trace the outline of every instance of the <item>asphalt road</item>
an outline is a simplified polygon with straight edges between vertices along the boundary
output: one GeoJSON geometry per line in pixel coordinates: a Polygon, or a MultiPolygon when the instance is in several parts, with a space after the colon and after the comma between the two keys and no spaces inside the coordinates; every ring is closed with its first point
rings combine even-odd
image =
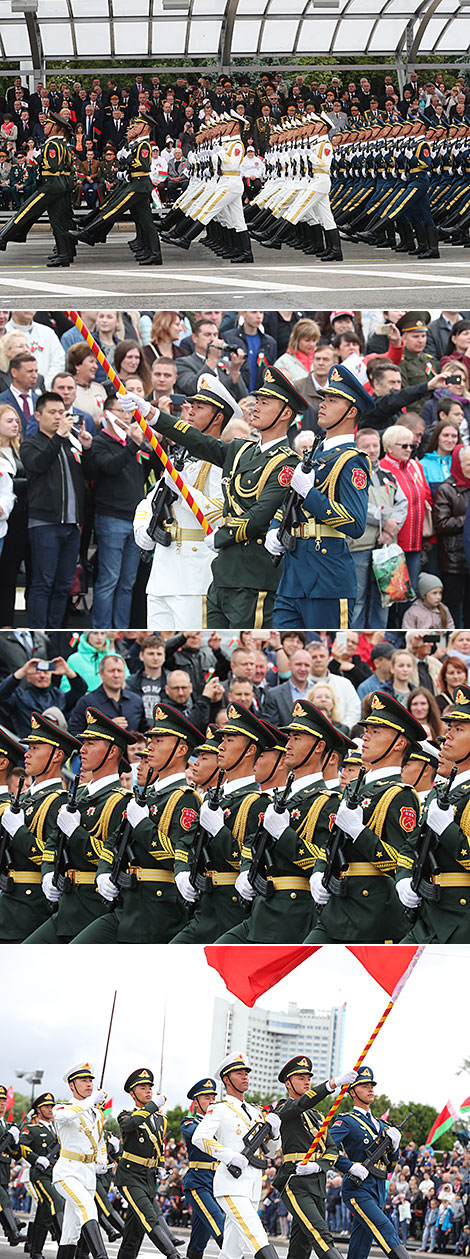
{"type": "MultiPolygon", "coordinates": [[[[3,1233],[0,1233],[0,1259],[12,1259],[13,1254],[19,1259],[23,1259],[24,1254],[22,1244],[13,1249],[3,1240],[3,1233]]],[[[281,1259],[285,1259],[288,1248],[288,1239],[277,1237],[269,1237],[281,1259]]],[[[48,1238],[43,1250],[44,1259],[55,1259],[57,1252],[57,1245],[48,1238]]],[[[216,1259],[221,1253],[215,1242],[210,1241],[204,1252],[205,1259],[216,1259]]],[[[139,1254],[158,1256],[158,1252],[150,1241],[145,1237],[139,1254]]],[[[110,1259],[115,1259],[119,1249],[120,1241],[111,1243],[104,1237],[106,1250],[110,1259]]],[[[349,1238],[345,1237],[335,1237],[335,1245],[346,1258],[349,1238]]],[[[189,1240],[189,1230],[185,1229],[175,1228],[174,1232],[176,1236],[183,1238],[185,1243],[189,1240]]],[[[383,1258],[383,1253],[378,1246],[373,1245],[370,1252],[372,1259],[383,1258]]],[[[184,1244],[178,1248],[181,1259],[184,1259],[186,1251],[186,1244],[184,1244]]],[[[408,1250],[416,1250],[416,1243],[412,1241],[408,1245],[408,1250]]],[[[314,1251],[311,1255],[314,1259],[314,1251]]]]}
{"type": "Polygon", "coordinates": [[[41,226],[31,232],[26,244],[11,244],[0,256],[0,301],[6,307],[25,306],[39,309],[41,303],[48,308],[87,307],[151,308],[174,307],[238,309],[243,306],[245,295],[250,307],[315,309],[322,308],[442,307],[451,304],[461,309],[470,308],[470,250],[443,245],[440,260],[423,261],[383,250],[370,250],[366,244],[344,244],[344,263],[323,264],[286,247],[277,253],[254,245],[255,264],[238,267],[217,258],[196,241],[187,253],[162,242],[164,266],[145,268],[135,264],[126,243],[134,234],[127,228],[114,229],[105,245],[92,248],[80,244],[75,265],[64,269],[47,269],[45,261],[52,248],[48,229],[41,226]]]}

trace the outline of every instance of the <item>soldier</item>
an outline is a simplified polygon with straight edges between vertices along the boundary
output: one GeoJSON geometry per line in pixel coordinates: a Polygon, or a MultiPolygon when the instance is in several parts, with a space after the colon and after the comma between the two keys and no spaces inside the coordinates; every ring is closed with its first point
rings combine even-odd
{"type": "Polygon", "coordinates": [[[60,1153],[52,1174],[52,1181],[65,1201],[63,1225],[58,1259],[74,1259],[76,1245],[81,1239],[95,1259],[108,1259],[99,1227],[95,1199],[97,1170],[106,1170],[107,1155],[103,1132],[103,1116],[99,1107],[107,1097],[101,1088],[93,1089],[94,1071],[90,1062],[81,1062],[68,1070],[63,1078],[72,1092],[72,1102],[55,1104],[53,1111],[53,1117],[60,1144],[60,1153]]]}
{"type": "Polygon", "coordinates": [[[42,854],[41,872],[45,897],[52,904],[57,904],[57,910],[44,925],[28,937],[28,943],[68,943],[85,927],[106,912],[106,905],[97,893],[96,880],[98,865],[104,846],[112,845],[120,831],[129,794],[122,790],[119,774],[120,763],[133,736],[112,720],[93,707],[86,710],[86,729],[80,736],[82,773],[91,774],[91,780],[78,790],[75,808],[71,811],[64,803],[60,809],[52,841],[46,845],[42,854]],[[65,875],[63,885],[54,883],[54,863],[59,830],[65,837],[65,875]]]}
{"type": "Polygon", "coordinates": [[[152,186],[150,175],[152,156],[150,137],[153,122],[144,114],[139,114],[132,119],[127,131],[128,147],[124,152],[121,168],[117,173],[118,184],[84,227],[72,232],[72,239],[92,245],[105,241],[112,226],[124,209],[129,211],[135,223],[139,242],[143,245],[135,255],[140,266],[161,265],[162,261],[159,239],[151,214],[151,200],[152,186]]]}
{"type": "MultiPolygon", "coordinates": [[[[426,329],[431,317],[429,311],[407,311],[397,322],[397,326],[403,337],[404,348],[400,366],[403,387],[421,383],[425,378],[436,374],[439,370],[439,362],[425,349],[427,336],[426,329]]],[[[425,398],[417,399],[413,404],[413,410],[420,414],[425,398]]]]}
{"type": "Polygon", "coordinates": [[[258,1107],[243,1100],[249,1085],[250,1065],[245,1055],[241,1052],[227,1055],[220,1064],[215,1076],[225,1085],[226,1100],[210,1105],[193,1135],[193,1144],[217,1161],[218,1165],[214,1178],[214,1196],[225,1214],[224,1238],[221,1254],[233,1259],[247,1252],[256,1259],[277,1259],[277,1252],[269,1242],[258,1213],[262,1182],[262,1171],[252,1166],[243,1152],[243,1137],[247,1136],[254,1123],[265,1120],[269,1123],[272,1135],[267,1144],[268,1156],[273,1157],[279,1148],[280,1118],[275,1113],[264,1116],[258,1107]],[[235,1179],[227,1168],[229,1164],[240,1169],[241,1174],[235,1179]]]}
{"type": "Polygon", "coordinates": [[[341,764],[340,778],[339,782],[341,793],[345,790],[346,786],[357,778],[360,769],[363,762],[362,745],[362,739],[360,747],[356,742],[346,751],[341,764]]]}
{"type": "Polygon", "coordinates": [[[433,870],[424,870],[424,876],[436,890],[434,899],[421,898],[411,887],[413,868],[422,838],[420,833],[408,836],[398,858],[396,875],[398,896],[405,909],[417,912],[416,922],[405,937],[406,941],[469,942],[470,866],[469,822],[470,782],[470,687],[463,685],[454,691],[452,708],[446,712],[443,719],[449,728],[440,752],[439,772],[447,778],[453,765],[457,765],[458,773],[453,782],[448,808],[441,808],[434,787],[430,792],[423,810],[421,830],[428,826],[435,835],[433,870]]]}
{"type": "Polygon", "coordinates": [[[332,1124],[331,1135],[337,1147],[343,1146],[345,1153],[339,1153],[336,1162],[337,1170],[343,1175],[342,1190],[343,1201],[353,1214],[353,1222],[348,1251],[348,1259],[367,1259],[371,1246],[375,1241],[390,1259],[407,1259],[407,1250],[401,1243],[389,1216],[383,1212],[388,1190],[388,1174],[396,1166],[400,1137],[398,1129],[373,1116],[370,1109],[374,1098],[374,1084],[373,1073],[368,1066],[360,1066],[356,1079],[349,1088],[353,1104],[352,1112],[344,1114],[332,1124]],[[373,1171],[368,1171],[361,1162],[367,1155],[370,1144],[383,1132],[387,1132],[390,1138],[390,1154],[378,1162],[373,1171]],[[354,1185],[348,1176],[349,1172],[361,1180],[360,1185],[354,1185]]]}
{"type": "Polygon", "coordinates": [[[7,1088],[2,1084],[0,1088],[0,1139],[4,1138],[8,1131],[11,1135],[11,1142],[7,1148],[0,1153],[0,1223],[10,1245],[15,1246],[19,1244],[22,1239],[15,1216],[11,1208],[10,1198],[8,1190],[10,1182],[11,1154],[15,1153],[20,1134],[18,1127],[12,1123],[8,1124],[4,1117],[7,1104],[7,1088]]]}
{"type": "Polygon", "coordinates": [[[438,745],[425,739],[417,743],[410,745],[402,760],[402,782],[406,785],[413,787],[419,798],[422,809],[434,783],[439,765],[440,749],[438,745]]]}
{"type": "Polygon", "coordinates": [[[36,1191],[38,1202],[30,1245],[31,1259],[39,1259],[49,1231],[55,1240],[60,1244],[64,1210],[63,1198],[52,1183],[52,1170],[58,1151],[57,1135],[53,1120],[53,1109],[56,1100],[51,1092],[44,1092],[35,1099],[32,1105],[32,1112],[37,1118],[37,1124],[26,1123],[22,1129],[19,1142],[21,1155],[31,1167],[30,1180],[36,1191]]]}
{"type": "Polygon", "coordinates": [[[219,773],[218,754],[220,745],[223,735],[223,730],[218,728],[215,724],[209,723],[204,740],[193,748],[193,755],[196,759],[192,763],[192,775],[193,785],[203,798],[209,787],[216,786],[219,773]]]}
{"type": "MultiPolygon", "coordinates": [[[[154,726],[147,731],[149,742],[148,767],[158,770],[158,780],[152,791],[149,804],[138,803],[132,796],[126,806],[126,819],[130,824],[132,857],[126,862],[128,878],[122,889],[121,904],[94,923],[75,940],[79,943],[116,942],[167,943],[186,923],[186,912],[175,885],[175,856],[183,836],[189,839],[195,833],[200,798],[186,783],[185,770],[189,756],[200,738],[200,732],[177,710],[168,704],[160,703],[154,708],[154,726]]],[[[120,893],[110,875],[115,852],[109,842],[103,846],[98,865],[97,887],[111,908],[120,893]]]]}
{"type": "Polygon", "coordinates": [[[255,774],[258,785],[262,791],[267,790],[271,796],[274,789],[278,788],[282,789],[285,785],[287,772],[285,761],[285,754],[288,741],[288,734],[283,730],[277,728],[263,717],[262,720],[269,739],[267,746],[260,748],[255,763],[255,774]]]}
{"type": "Polygon", "coordinates": [[[154,1077],[150,1068],[142,1067],[131,1072],[124,1085],[125,1092],[130,1093],[135,1109],[122,1111],[118,1117],[123,1148],[116,1172],[115,1185],[128,1204],[124,1233],[119,1252],[119,1259],[135,1259],[145,1234],[154,1245],[169,1259],[178,1259],[178,1254],[158,1203],[157,1190],[156,1168],[164,1164],[164,1143],[167,1123],[165,1118],[160,1112],[167,1098],[160,1094],[152,1101],[154,1077]]]}
{"type": "Polygon", "coordinates": [[[202,804],[199,815],[199,824],[207,831],[210,862],[210,868],[203,872],[208,880],[209,891],[198,894],[192,886],[189,875],[193,835],[183,836],[175,855],[175,875],[178,889],[186,901],[195,905],[195,910],[190,922],[175,938],[176,943],[196,943],[214,941],[227,929],[241,922],[243,914],[235,889],[243,847],[251,845],[260,825],[264,811],[269,803],[269,797],[258,790],[255,775],[256,758],[260,749],[270,745],[270,739],[262,721],[242,705],[231,703],[227,711],[227,723],[223,729],[218,756],[219,767],[226,774],[222,790],[221,804],[214,810],[206,800],[202,804]]]}
{"type": "Polygon", "coordinates": [[[9,804],[2,814],[2,825],[10,837],[9,844],[8,889],[0,898],[0,937],[3,941],[14,942],[24,941],[43,924],[48,927],[49,911],[42,883],[42,866],[47,850],[56,843],[59,811],[66,799],[61,777],[64,762],[81,746],[76,739],[39,712],[32,712],[31,717],[31,734],[26,737],[25,770],[34,777],[34,784],[22,794],[19,812],[9,804]]]}
{"type": "Polygon", "coordinates": [[[321,1139],[313,1157],[306,1164],[302,1162],[324,1118],[315,1108],[316,1104],[340,1087],[355,1080],[357,1071],[350,1071],[317,1086],[311,1086],[312,1060],[306,1055],[298,1055],[286,1062],[279,1073],[278,1080],[285,1085],[288,1096],[282,1107],[281,1120],[282,1163],[276,1174],[274,1182],[288,1211],[292,1214],[292,1228],[287,1259],[308,1259],[313,1246],[315,1254],[323,1259],[339,1259],[339,1254],[325,1220],[326,1174],[337,1162],[337,1149],[328,1129],[321,1139]]]}
{"type": "Polygon", "coordinates": [[[357,538],[364,532],[367,516],[370,463],[368,456],[357,451],[354,441],[354,431],[360,417],[374,408],[374,403],[360,383],[343,365],[339,364],[330,369],[327,386],[322,391],[318,420],[327,435],[315,452],[311,471],[305,472],[299,465],[295,470],[289,486],[299,494],[299,511],[287,530],[295,541],[295,549],[286,551],[278,533],[282,517],[282,505],[277,509],[266,537],[265,547],[273,557],[284,555],[283,571],[275,602],[273,623],[280,628],[297,627],[321,628],[325,626],[346,628],[353,613],[357,590],[356,570],[347,542],[348,537],[357,538]]]}
{"type": "Polygon", "coordinates": [[[321,908],[321,921],[307,937],[307,943],[322,943],[347,940],[374,943],[400,941],[408,928],[406,918],[394,894],[393,878],[400,855],[408,845],[408,837],[416,841],[420,802],[413,788],[404,786],[401,779],[401,760],[409,742],[415,743],[425,737],[425,731],[406,709],[387,693],[379,691],[372,695],[370,715],[364,721],[363,759],[368,768],[361,790],[360,803],[353,808],[343,799],[336,814],[335,824],[344,834],[343,852],[347,867],[341,871],[341,879],[347,879],[346,896],[330,892],[323,884],[328,849],[321,848],[310,883],[312,895],[321,908]]]}
{"type": "Polygon", "coordinates": [[[10,793],[8,783],[12,770],[20,765],[23,759],[25,750],[24,745],[5,732],[6,731],[0,729],[0,819],[5,808],[10,802],[10,793]]]}
{"type": "Polygon", "coordinates": [[[186,1259],[202,1259],[204,1250],[211,1237],[222,1247],[224,1226],[224,1215],[213,1194],[214,1173],[217,1165],[211,1154],[194,1147],[193,1136],[210,1105],[215,1102],[217,1087],[215,1079],[209,1077],[199,1081],[190,1088],[187,1094],[188,1099],[194,1104],[192,1111],[181,1120],[181,1130],[187,1149],[188,1167],[183,1184],[187,1206],[191,1205],[191,1232],[188,1244],[186,1259]]]}
{"type": "Polygon", "coordinates": [[[347,746],[348,741],[310,701],[298,701],[293,706],[290,724],[285,728],[288,738],[284,757],[285,771],[294,771],[295,779],[287,805],[280,814],[270,802],[264,813],[263,824],[270,837],[270,862],[267,881],[270,892],[266,897],[256,894],[247,875],[257,848],[246,838],[242,850],[242,865],[236,888],[243,900],[252,902],[250,917],[220,938],[222,943],[265,943],[301,941],[313,925],[309,875],[314,868],[320,847],[326,842],[340,797],[328,792],[321,770],[333,751],[347,746]]]}
{"type": "Polygon", "coordinates": [[[287,378],[276,367],[266,367],[262,385],[256,392],[257,404],[252,413],[253,423],[260,432],[261,441],[237,439],[227,443],[197,431],[194,426],[168,416],[149,403],[130,394],[122,398],[123,409],[131,412],[138,406],[145,418],[161,432],[200,458],[207,459],[223,469],[224,523],[206,538],[206,543],[216,556],[212,566],[213,579],[207,595],[207,625],[211,628],[261,627],[270,625],[278,575],[263,547],[266,531],[275,511],[280,506],[298,460],[285,437],[297,414],[303,414],[307,404],[287,378]]]}
{"type": "Polygon", "coordinates": [[[210,181],[206,191],[188,207],[189,226],[178,223],[177,234],[166,235],[165,239],[187,251],[191,243],[207,227],[207,242],[211,248],[221,240],[225,247],[224,254],[234,263],[253,263],[250,240],[245,221],[242,202],[244,190],[241,167],[245,154],[245,147],[241,138],[241,131],[247,120],[232,111],[230,116],[218,122],[213,133],[212,161],[216,178],[210,181]],[[221,237],[217,236],[215,223],[221,224],[223,229],[221,237]]]}
{"type": "MultiPolygon", "coordinates": [[[[147,587],[147,628],[186,630],[189,625],[204,629],[206,616],[206,595],[211,579],[212,553],[205,544],[205,535],[183,497],[177,491],[174,481],[168,476],[167,485],[176,495],[176,502],[171,506],[172,524],[165,526],[172,540],[169,546],[158,545],[147,530],[152,518],[155,495],[159,493],[158,485],[137,506],[134,518],[134,534],[136,543],[146,552],[155,551],[147,587]]],[[[229,419],[242,417],[241,409],[218,377],[205,373],[198,378],[197,392],[188,400],[192,403],[190,419],[197,430],[218,438],[229,419]]],[[[182,475],[194,498],[213,528],[217,528],[222,524],[223,498],[221,469],[212,463],[190,457],[185,460],[182,475]]]]}
{"type": "Polygon", "coordinates": [[[24,242],[31,227],[47,211],[56,246],[56,252],[48,261],[48,267],[68,267],[74,258],[75,248],[69,234],[74,225],[71,200],[74,181],[73,166],[73,151],[70,146],[72,127],[60,114],[50,112],[44,124],[46,139],[41,151],[40,164],[41,176],[39,186],[0,231],[0,250],[5,250],[9,240],[24,242]]]}

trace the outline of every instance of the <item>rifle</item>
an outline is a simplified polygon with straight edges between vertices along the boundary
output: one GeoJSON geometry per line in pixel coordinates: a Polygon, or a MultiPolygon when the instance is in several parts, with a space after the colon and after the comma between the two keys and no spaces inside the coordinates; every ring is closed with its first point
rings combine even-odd
{"type": "MultiPolygon", "coordinates": [[[[67,835],[59,828],[59,836],[54,856],[54,863],[52,883],[56,887],[61,891],[63,890],[70,891],[70,882],[66,880],[66,867],[67,863],[66,848],[67,835]]],[[[66,807],[69,812],[75,812],[76,796],[81,774],[76,774],[68,794],[66,807]]],[[[51,912],[56,912],[58,907],[55,901],[51,908],[51,912]]]]}
{"type": "MultiPolygon", "coordinates": [[[[243,1146],[241,1152],[248,1160],[250,1166],[264,1170],[267,1166],[267,1158],[258,1156],[256,1151],[263,1147],[265,1141],[271,1137],[271,1128],[268,1122],[260,1120],[256,1121],[243,1139],[243,1146]]],[[[233,1164],[229,1163],[226,1168],[234,1178],[239,1178],[242,1173],[242,1169],[233,1164]]],[[[280,1114],[285,1101],[285,1099],[281,1099],[274,1108],[270,1108],[270,1113],[280,1114]]]]}
{"type": "MultiPolygon", "coordinates": [[[[392,1145],[391,1139],[387,1131],[378,1134],[374,1141],[370,1145],[366,1157],[362,1160],[362,1164],[368,1171],[373,1173],[379,1179],[386,1179],[388,1173],[386,1167],[380,1169],[377,1165],[389,1152],[392,1145]]],[[[411,1117],[411,1111],[401,1123],[393,1125],[401,1132],[411,1117]]],[[[348,1171],[347,1175],[351,1181],[355,1186],[359,1186],[362,1182],[360,1178],[353,1175],[348,1171]]]]}
{"type": "MultiPolygon", "coordinates": [[[[438,866],[435,855],[438,837],[426,823],[419,837],[419,847],[415,855],[411,883],[412,890],[423,899],[436,902],[440,899],[440,886],[431,882],[432,876],[438,872],[438,866]]],[[[445,809],[449,806],[451,788],[458,771],[458,766],[454,765],[446,783],[441,787],[436,787],[436,795],[440,808],[445,809]]],[[[408,916],[414,915],[416,918],[416,911],[412,910],[408,916]]]]}
{"type": "MultiPolygon", "coordinates": [[[[335,824],[327,845],[327,861],[322,880],[323,886],[331,893],[343,897],[347,895],[347,883],[345,879],[341,879],[340,875],[349,865],[343,851],[343,844],[346,837],[342,829],[335,824]]],[[[344,794],[348,804],[355,807],[359,802],[361,788],[366,772],[365,766],[361,766],[357,779],[352,784],[348,785],[344,794]],[[353,788],[349,794],[349,785],[353,788]]]]}
{"type": "MultiPolygon", "coordinates": [[[[152,515],[146,531],[150,537],[155,543],[164,547],[170,547],[172,539],[170,528],[174,522],[171,510],[172,505],[179,497],[178,493],[170,488],[162,478],[154,495],[152,503],[152,515]]],[[[173,463],[177,471],[182,471],[186,452],[183,447],[177,447],[173,459],[173,463]]],[[[153,556],[153,551],[141,549],[140,556],[143,563],[147,564],[151,563],[153,556]]]]}
{"type": "MultiPolygon", "coordinates": [[[[201,893],[212,891],[212,881],[203,874],[209,863],[209,845],[211,837],[205,829],[199,822],[191,853],[189,877],[191,884],[195,890],[201,893]]],[[[219,770],[216,785],[207,790],[207,800],[209,807],[215,811],[219,806],[224,775],[224,770],[219,770]]],[[[194,911],[195,905],[191,902],[186,902],[188,912],[194,911]]]]}
{"type": "MultiPolygon", "coordinates": [[[[10,882],[8,874],[10,863],[10,857],[8,847],[10,836],[2,824],[0,834],[0,893],[8,893],[10,882]]],[[[25,778],[25,773],[19,777],[16,795],[11,794],[11,811],[18,814],[21,808],[20,799],[23,789],[25,778]]]]}
{"type": "Polygon", "coordinates": [[[16,1147],[13,1136],[9,1130],[7,1130],[0,1139],[0,1156],[7,1156],[12,1155],[16,1147]]]}
{"type": "MultiPolygon", "coordinates": [[[[297,539],[293,537],[291,531],[298,519],[298,511],[301,500],[297,492],[289,488],[285,497],[282,507],[282,518],[276,536],[286,552],[293,553],[297,545],[297,539]]],[[[318,438],[310,450],[305,452],[300,466],[304,472],[312,471],[313,458],[316,447],[322,439],[318,438]]],[[[282,557],[276,555],[271,556],[274,566],[278,566],[282,557]]]]}
{"type": "MultiPolygon", "coordinates": [[[[256,892],[268,899],[273,895],[273,888],[267,878],[267,871],[273,867],[272,849],[274,841],[262,822],[256,833],[253,843],[254,854],[251,861],[247,876],[251,885],[256,892]]],[[[273,793],[273,802],[275,811],[280,814],[284,811],[291,787],[295,777],[294,771],[289,771],[282,795],[276,787],[273,793]]],[[[252,903],[239,896],[239,901],[242,908],[248,910],[252,903]]]]}
{"type": "MultiPolygon", "coordinates": [[[[126,873],[126,867],[130,861],[133,861],[134,855],[130,840],[132,829],[131,823],[127,819],[121,826],[121,830],[114,856],[109,877],[116,887],[120,889],[130,887],[133,876],[126,873]]],[[[134,792],[134,798],[141,805],[145,803],[146,794],[153,774],[153,769],[149,768],[145,781],[141,789],[136,786],[134,792]]],[[[114,907],[114,902],[104,901],[109,911],[114,907]]]]}

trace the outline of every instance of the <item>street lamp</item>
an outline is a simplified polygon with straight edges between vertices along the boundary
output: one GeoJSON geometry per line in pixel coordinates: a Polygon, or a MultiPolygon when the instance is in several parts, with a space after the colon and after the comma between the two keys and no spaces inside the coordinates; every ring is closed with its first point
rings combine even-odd
{"type": "Polygon", "coordinates": [[[19,1079],[24,1078],[31,1086],[31,1100],[30,1105],[33,1106],[34,1098],[34,1092],[35,1086],[40,1084],[44,1074],[44,1070],[40,1069],[36,1069],[32,1070],[16,1070],[15,1074],[19,1079]]]}

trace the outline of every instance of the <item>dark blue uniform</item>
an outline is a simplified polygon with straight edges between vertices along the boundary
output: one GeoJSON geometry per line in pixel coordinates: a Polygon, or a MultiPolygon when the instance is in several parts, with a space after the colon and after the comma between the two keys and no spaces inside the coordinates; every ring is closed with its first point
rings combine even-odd
{"type": "Polygon", "coordinates": [[[343,1174],[342,1194],[343,1200],[353,1213],[353,1223],[348,1252],[348,1259],[367,1259],[371,1246],[375,1241],[387,1255],[401,1244],[397,1232],[383,1210],[387,1195],[388,1183],[387,1174],[396,1165],[397,1159],[395,1152],[377,1164],[377,1176],[372,1171],[358,1187],[346,1175],[353,1162],[362,1162],[367,1157],[370,1145],[378,1135],[386,1131],[390,1125],[355,1107],[351,1112],[343,1115],[332,1124],[331,1135],[337,1146],[343,1146],[345,1154],[339,1153],[336,1163],[337,1170],[343,1174]]]}
{"type": "Polygon", "coordinates": [[[192,1225],[187,1254],[192,1259],[197,1255],[201,1257],[210,1237],[214,1238],[221,1248],[224,1225],[224,1214],[213,1195],[213,1187],[214,1173],[217,1165],[208,1154],[200,1151],[192,1142],[193,1133],[203,1118],[202,1114],[188,1114],[181,1122],[181,1130],[188,1151],[189,1168],[184,1178],[184,1192],[188,1207],[192,1206],[192,1225]]]}

